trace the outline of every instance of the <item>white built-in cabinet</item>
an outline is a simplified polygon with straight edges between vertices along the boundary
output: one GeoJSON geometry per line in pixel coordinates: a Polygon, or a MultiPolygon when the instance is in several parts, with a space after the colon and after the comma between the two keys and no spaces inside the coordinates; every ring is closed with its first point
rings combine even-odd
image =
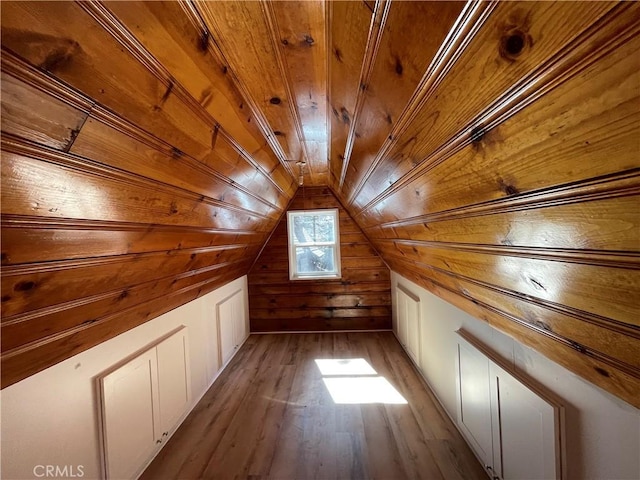
{"type": "Polygon", "coordinates": [[[249,332],[247,322],[243,291],[238,290],[217,304],[217,325],[219,348],[218,347],[220,365],[224,366],[231,358],[247,337],[249,332]]]}
{"type": "Polygon", "coordinates": [[[506,368],[504,363],[466,332],[458,330],[457,355],[457,376],[458,426],[491,478],[497,480],[534,479],[563,479],[562,451],[563,433],[563,409],[557,400],[550,398],[548,394],[533,386],[506,368]]]}
{"type": "Polygon", "coordinates": [[[415,363],[419,366],[420,358],[420,340],[421,336],[420,327],[420,298],[398,284],[396,291],[397,312],[396,323],[396,334],[398,339],[415,363]]]}
{"type": "Polygon", "coordinates": [[[135,356],[117,365],[98,378],[101,406],[104,477],[112,479],[125,479],[136,478],[166,441],[188,409],[191,395],[188,354],[188,340],[186,327],[180,327],[135,356]]]}

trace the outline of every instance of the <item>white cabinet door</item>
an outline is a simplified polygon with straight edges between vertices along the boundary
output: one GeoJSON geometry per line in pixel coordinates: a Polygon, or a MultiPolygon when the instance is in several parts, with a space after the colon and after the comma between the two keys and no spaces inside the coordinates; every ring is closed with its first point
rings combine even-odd
{"type": "Polygon", "coordinates": [[[531,390],[497,365],[491,364],[490,368],[491,374],[493,402],[496,406],[492,420],[494,432],[494,442],[499,442],[500,448],[494,448],[494,472],[504,480],[539,479],[560,479],[560,453],[556,444],[558,419],[558,409],[553,405],[531,390]]]}
{"type": "Polygon", "coordinates": [[[471,343],[472,339],[467,332],[458,332],[460,336],[457,347],[458,389],[458,425],[466,439],[484,465],[491,478],[499,480],[562,479],[562,406],[537,387],[530,385],[516,373],[509,372],[502,361],[481,344],[471,343]]]}
{"type": "Polygon", "coordinates": [[[233,296],[234,302],[233,306],[234,310],[234,341],[236,350],[243,343],[247,335],[245,310],[244,307],[244,298],[241,292],[239,292],[233,296]]]}
{"type": "Polygon", "coordinates": [[[489,378],[489,361],[483,354],[466,343],[458,342],[457,360],[458,376],[457,382],[458,410],[458,424],[466,438],[485,468],[491,467],[493,454],[493,443],[491,417],[491,398],[489,378]]]}
{"type": "Polygon", "coordinates": [[[186,328],[178,332],[156,346],[158,370],[159,414],[161,434],[164,440],[188,407],[190,396],[190,384],[186,328]]]}
{"type": "Polygon", "coordinates": [[[397,302],[396,332],[396,334],[401,344],[404,346],[406,345],[407,329],[407,325],[406,304],[404,292],[398,287],[396,296],[397,302]]]}
{"type": "Polygon", "coordinates": [[[420,359],[420,332],[419,301],[409,295],[406,295],[406,303],[405,310],[407,319],[406,340],[407,351],[417,365],[420,359]]]}
{"type": "Polygon", "coordinates": [[[218,349],[220,358],[220,365],[225,365],[233,355],[235,349],[234,330],[234,326],[235,310],[233,297],[232,297],[218,304],[218,341],[220,345],[218,349]]]}
{"type": "Polygon", "coordinates": [[[161,436],[157,428],[157,411],[151,407],[158,404],[158,397],[155,385],[157,372],[156,353],[154,349],[144,353],[101,379],[102,389],[104,443],[107,474],[109,478],[118,479],[134,478],[141,467],[157,447],[157,442],[161,436]]]}
{"type": "MultiPolygon", "coordinates": [[[[239,324],[238,299],[242,297],[240,291],[217,304],[217,312],[220,364],[224,366],[232,356],[237,346],[239,341],[237,337],[239,329],[239,324]]],[[[244,315],[241,320],[244,321],[244,315]]]]}
{"type": "Polygon", "coordinates": [[[107,479],[124,479],[135,478],[153,455],[157,452],[176,425],[188,407],[191,398],[186,327],[183,327],[154,346],[99,379],[101,392],[104,454],[104,462],[107,479]]]}
{"type": "Polygon", "coordinates": [[[419,298],[399,287],[397,287],[397,334],[400,342],[405,348],[407,352],[416,364],[419,364],[420,358],[420,319],[419,298]]]}

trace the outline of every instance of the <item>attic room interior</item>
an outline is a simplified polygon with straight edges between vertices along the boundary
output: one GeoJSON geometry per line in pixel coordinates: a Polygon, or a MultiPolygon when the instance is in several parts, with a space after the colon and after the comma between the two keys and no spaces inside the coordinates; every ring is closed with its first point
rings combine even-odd
{"type": "Polygon", "coordinates": [[[1,9],[1,428],[1,477],[8,479],[60,478],[445,479],[640,479],[640,5],[636,2],[550,2],[182,0],[178,1],[2,2],[1,9]]]}

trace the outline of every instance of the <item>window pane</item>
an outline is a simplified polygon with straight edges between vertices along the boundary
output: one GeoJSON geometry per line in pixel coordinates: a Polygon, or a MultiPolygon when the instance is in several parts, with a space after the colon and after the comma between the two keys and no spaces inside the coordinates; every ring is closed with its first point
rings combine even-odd
{"type": "Polygon", "coordinates": [[[334,217],[331,215],[304,215],[304,216],[294,216],[294,232],[296,243],[325,242],[335,242],[335,232],[334,217]]]}
{"type": "Polygon", "coordinates": [[[332,247],[296,247],[297,270],[298,274],[309,274],[327,272],[336,272],[334,256],[334,251],[332,247]]]}

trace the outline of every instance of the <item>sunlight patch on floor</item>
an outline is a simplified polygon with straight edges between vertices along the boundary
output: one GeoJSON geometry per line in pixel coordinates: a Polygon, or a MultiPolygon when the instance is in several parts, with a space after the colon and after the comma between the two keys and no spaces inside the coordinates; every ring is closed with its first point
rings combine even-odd
{"type": "Polygon", "coordinates": [[[363,358],[355,358],[353,359],[316,359],[315,362],[323,376],[346,375],[376,375],[377,373],[367,361],[363,358]]]}
{"type": "Polygon", "coordinates": [[[371,404],[375,403],[392,404],[408,404],[406,400],[384,377],[377,376],[373,377],[342,377],[322,378],[333,399],[336,404],[371,404]]]}
{"type": "Polygon", "coordinates": [[[353,359],[316,359],[315,362],[323,376],[323,381],[333,400],[337,404],[408,404],[407,400],[396,390],[386,378],[379,376],[373,367],[363,358],[353,359]]]}

